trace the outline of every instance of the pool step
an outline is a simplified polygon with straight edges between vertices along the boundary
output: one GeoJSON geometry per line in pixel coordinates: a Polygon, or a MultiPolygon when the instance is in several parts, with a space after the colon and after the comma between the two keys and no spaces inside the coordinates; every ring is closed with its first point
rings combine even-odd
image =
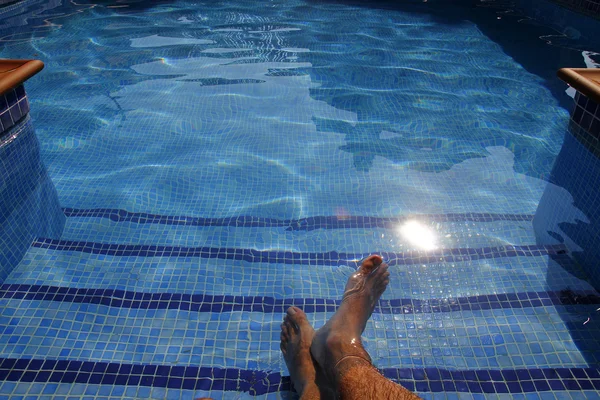
{"type": "Polygon", "coordinates": [[[116,387],[120,395],[182,397],[203,395],[271,398],[291,390],[288,372],[279,350],[279,325],[286,308],[293,304],[303,308],[316,329],[325,323],[339,305],[344,283],[365,256],[375,249],[389,262],[392,281],[363,333],[365,346],[384,375],[431,399],[451,393],[513,395],[555,390],[573,393],[600,390],[600,371],[589,367],[600,362],[600,318],[594,318],[600,298],[562,245],[536,245],[529,215],[501,214],[449,214],[411,218],[433,229],[439,238],[438,249],[418,250],[397,230],[409,220],[366,217],[320,217],[286,220],[247,217],[210,219],[155,216],[100,210],[67,210],[67,224],[61,240],[37,238],[19,265],[0,287],[0,377],[28,391],[33,381],[53,393],[77,393],[83,385],[101,393],[116,387]]]}
{"type": "MultiPolygon", "coordinates": [[[[20,264],[4,283],[96,289],[108,289],[189,294],[259,296],[339,299],[342,294],[344,283],[355,270],[360,254],[353,255],[354,261],[341,258],[338,252],[335,259],[313,256],[306,259],[289,254],[263,254],[267,260],[246,261],[243,257],[227,257],[225,250],[211,254],[199,252],[195,255],[181,256],[156,252],[152,256],[136,255],[112,255],[105,252],[80,251],[70,242],[61,249],[32,246],[20,264]]],[[[384,294],[384,298],[414,298],[419,299],[464,297],[480,295],[537,291],[584,290],[592,289],[568,254],[551,253],[537,249],[508,257],[506,250],[495,253],[486,253],[480,249],[468,249],[475,254],[455,255],[450,251],[445,262],[443,257],[418,257],[427,253],[388,254],[392,282],[384,294]],[[466,282],[464,276],[470,276],[466,282]]]]}
{"type": "Polygon", "coordinates": [[[419,235],[430,235],[431,248],[468,248],[495,247],[509,245],[528,245],[536,242],[531,222],[534,216],[527,214],[508,214],[474,213],[415,215],[410,217],[384,218],[361,216],[326,216],[286,220],[246,216],[222,218],[205,218],[185,216],[171,216],[128,212],[124,210],[97,209],[87,210],[65,209],[68,219],[61,239],[67,240],[122,244],[161,245],[192,247],[209,247],[267,249],[274,250],[322,252],[334,250],[340,252],[365,252],[382,251],[397,252],[417,250],[418,246],[412,241],[414,234],[406,229],[408,222],[419,235]]]}
{"type": "MultiPolygon", "coordinates": [[[[159,301],[111,301],[110,305],[98,304],[91,298],[96,294],[54,294],[53,300],[26,299],[13,296],[3,287],[0,302],[4,311],[0,319],[0,358],[54,359],[142,364],[193,365],[273,371],[288,374],[279,349],[279,327],[282,317],[282,307],[272,308],[268,303],[263,311],[228,311],[228,299],[214,301],[213,305],[223,304],[223,312],[212,306],[207,312],[202,301],[191,299],[178,308],[159,308],[159,301]]],[[[573,298],[546,294],[535,307],[533,300],[513,300],[502,306],[499,302],[492,302],[491,308],[474,310],[445,308],[421,307],[413,312],[404,312],[408,307],[391,307],[389,303],[381,305],[374,313],[363,334],[364,342],[378,368],[420,368],[430,366],[455,370],[476,369],[525,369],[543,366],[549,368],[582,368],[600,360],[599,341],[600,318],[593,318],[597,304],[560,304],[573,298]]],[[[318,305],[308,308],[307,318],[315,328],[322,326],[333,313],[333,308],[318,305]]],[[[469,308],[475,308],[477,301],[460,298],[457,303],[469,303],[469,308]]]]}
{"type": "MultiPolygon", "coordinates": [[[[185,390],[230,390],[262,395],[289,389],[288,372],[280,356],[278,328],[282,313],[262,312],[215,312],[143,309],[84,303],[56,295],[54,301],[0,298],[4,312],[0,320],[0,376],[9,381],[133,385],[185,390]]],[[[385,374],[410,388],[430,393],[449,391],[477,393],[524,393],[532,385],[540,390],[575,390],[599,388],[600,371],[586,366],[597,361],[599,319],[592,319],[584,326],[584,319],[593,314],[597,305],[579,304],[500,309],[394,314],[374,313],[364,333],[364,341],[376,364],[385,374]],[[516,376],[520,377],[520,386],[513,383],[516,376]]],[[[332,313],[316,311],[307,315],[316,328],[325,323],[332,313]]]]}

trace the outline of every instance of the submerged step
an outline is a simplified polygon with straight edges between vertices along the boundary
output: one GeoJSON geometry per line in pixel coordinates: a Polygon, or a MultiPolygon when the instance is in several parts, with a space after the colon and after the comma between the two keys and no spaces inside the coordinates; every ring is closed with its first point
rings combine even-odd
{"type": "Polygon", "coordinates": [[[535,243],[536,239],[531,222],[534,216],[526,214],[487,214],[475,213],[459,214],[419,215],[397,218],[347,216],[317,217],[287,220],[246,216],[223,218],[207,218],[168,216],[125,212],[121,210],[77,210],[67,209],[67,223],[61,238],[63,240],[142,245],[163,245],[193,247],[203,246],[216,247],[249,248],[260,250],[272,250],[324,252],[334,249],[341,252],[402,251],[439,248],[492,247],[535,243]]]}
{"type": "MultiPolygon", "coordinates": [[[[316,252],[300,252],[285,250],[259,250],[251,248],[196,247],[151,245],[136,245],[39,238],[32,242],[31,246],[39,248],[116,256],[159,257],[186,257],[219,259],[242,260],[249,262],[279,263],[305,265],[319,264],[324,265],[357,264],[371,253],[341,252],[336,251],[316,252]]],[[[567,248],[561,244],[553,245],[510,245],[494,247],[437,249],[426,251],[389,252],[385,251],[378,252],[389,265],[404,264],[411,264],[441,262],[454,262],[489,258],[548,255],[558,256],[567,254],[567,248]]]]}
{"type": "MultiPolygon", "coordinates": [[[[307,298],[276,298],[268,296],[245,296],[139,292],[114,289],[100,289],[74,288],[40,285],[14,284],[0,285],[0,299],[16,299],[69,302],[84,304],[97,304],[114,307],[148,310],[176,310],[200,312],[227,312],[238,311],[272,313],[284,313],[289,306],[299,306],[305,313],[324,312],[335,312],[342,302],[340,299],[307,298]]],[[[373,313],[380,314],[396,314],[400,315],[496,309],[514,309],[556,305],[579,305],[600,304],[600,296],[597,291],[564,289],[559,291],[548,291],[509,293],[451,298],[421,300],[412,298],[382,299],[374,306],[373,313]]]]}
{"type": "MultiPolygon", "coordinates": [[[[8,358],[59,359],[67,360],[142,364],[193,365],[207,367],[236,368],[278,372],[288,375],[279,347],[282,313],[242,312],[200,312],[176,310],[147,310],[68,302],[15,299],[1,299],[0,303],[5,311],[0,318],[0,357],[8,358]]],[[[416,368],[431,367],[455,370],[469,369],[570,368],[584,368],[599,362],[600,318],[593,318],[597,305],[570,305],[418,314],[373,314],[363,335],[364,343],[378,368],[416,368]],[[582,324],[592,315],[587,325],[582,324]]],[[[307,315],[314,328],[322,327],[332,312],[315,312],[307,315]]]]}
{"type": "MultiPolygon", "coordinates": [[[[248,262],[241,259],[159,256],[150,257],[109,255],[32,247],[15,271],[6,279],[5,284],[42,285],[73,288],[102,289],[113,289],[138,292],[245,296],[270,296],[274,298],[310,298],[339,299],[348,278],[355,270],[356,262],[339,261],[336,265],[316,261],[310,264],[274,262],[248,262]]],[[[457,261],[445,262],[436,258],[429,263],[412,264],[398,262],[407,260],[428,261],[417,258],[397,258],[390,261],[391,282],[384,294],[384,299],[397,298],[435,299],[506,293],[571,290],[578,291],[592,289],[569,256],[531,251],[525,255],[509,257],[474,258],[454,256],[457,261]]]]}
{"type": "MultiPolygon", "coordinates": [[[[68,395],[79,398],[85,395],[113,398],[142,398],[173,399],[206,397],[217,398],[256,399],[268,399],[291,396],[291,383],[289,377],[275,373],[260,371],[203,367],[173,367],[161,365],[140,365],[119,363],[0,359],[5,368],[0,367],[0,374],[5,375],[6,380],[0,383],[0,394],[17,396],[25,393],[36,396],[68,395]],[[23,369],[8,370],[16,366],[23,369]]],[[[470,397],[482,393],[498,398],[498,395],[507,397],[537,391],[541,392],[560,391],[566,396],[584,399],[596,398],[600,382],[600,371],[595,368],[543,368],[510,370],[466,370],[452,371],[434,368],[386,369],[381,372],[388,378],[412,390],[416,390],[423,399],[440,399],[470,397]]],[[[555,393],[548,393],[551,397],[555,397],[555,393]]]]}

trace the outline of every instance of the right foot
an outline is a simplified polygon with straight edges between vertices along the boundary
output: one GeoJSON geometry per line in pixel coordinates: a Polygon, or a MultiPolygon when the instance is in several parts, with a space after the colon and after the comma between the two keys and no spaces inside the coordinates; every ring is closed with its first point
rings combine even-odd
{"type": "Polygon", "coordinates": [[[347,282],[341,305],[332,318],[321,328],[316,332],[310,348],[312,356],[333,383],[336,379],[338,362],[347,356],[360,362],[371,362],[369,355],[364,349],[360,338],[377,302],[389,283],[389,271],[379,255],[372,255],[365,259],[355,274],[350,277],[347,282]]]}

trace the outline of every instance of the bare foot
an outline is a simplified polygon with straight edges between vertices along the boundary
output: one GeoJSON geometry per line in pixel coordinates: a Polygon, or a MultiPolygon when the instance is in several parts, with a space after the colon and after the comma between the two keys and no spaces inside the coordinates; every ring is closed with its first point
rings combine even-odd
{"type": "Polygon", "coordinates": [[[310,346],[314,336],[315,332],[313,328],[308,321],[304,312],[300,309],[294,306],[288,308],[284,321],[281,325],[280,347],[290,374],[293,385],[298,394],[302,395],[309,392],[318,392],[316,384],[316,370],[310,352],[310,346]]]}
{"type": "Polygon", "coordinates": [[[340,307],[328,322],[315,333],[310,350],[315,361],[323,370],[328,379],[332,382],[336,383],[338,372],[336,368],[341,360],[349,356],[357,361],[371,364],[371,359],[362,346],[361,336],[378,300],[385,290],[389,282],[389,272],[381,257],[377,255],[372,255],[365,259],[357,271],[348,280],[340,307]]]}

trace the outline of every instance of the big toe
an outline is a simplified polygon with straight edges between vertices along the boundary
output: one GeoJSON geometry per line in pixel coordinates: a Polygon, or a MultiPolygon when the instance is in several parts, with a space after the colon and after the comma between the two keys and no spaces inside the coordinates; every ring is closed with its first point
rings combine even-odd
{"type": "Polygon", "coordinates": [[[299,308],[294,306],[292,306],[287,309],[286,314],[285,321],[294,331],[296,333],[310,326],[308,322],[306,314],[299,308]]]}
{"type": "Polygon", "coordinates": [[[383,262],[383,260],[381,256],[377,255],[371,255],[362,261],[359,271],[364,274],[367,275],[369,274],[379,267],[383,262]]]}

